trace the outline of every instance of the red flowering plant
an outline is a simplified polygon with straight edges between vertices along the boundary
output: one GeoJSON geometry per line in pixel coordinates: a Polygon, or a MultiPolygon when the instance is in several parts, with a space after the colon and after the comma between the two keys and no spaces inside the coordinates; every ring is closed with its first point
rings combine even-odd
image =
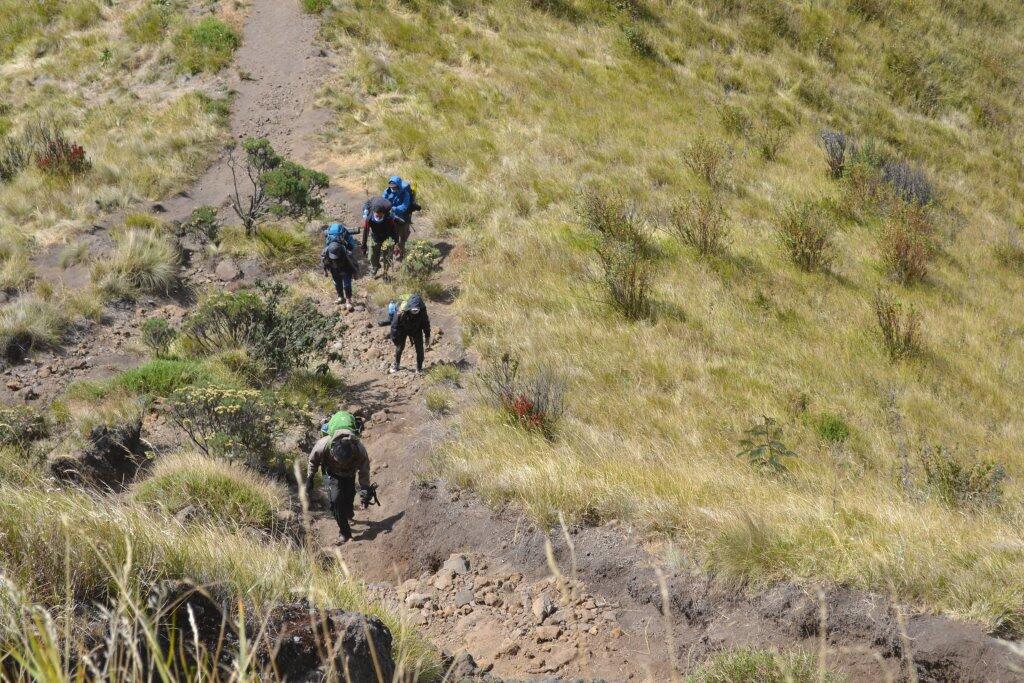
{"type": "Polygon", "coordinates": [[[481,383],[484,391],[494,405],[508,415],[511,421],[528,430],[541,432],[546,438],[553,438],[556,424],[564,413],[564,383],[550,372],[540,371],[525,378],[520,371],[519,361],[505,353],[500,362],[492,364],[481,373],[481,383]]]}

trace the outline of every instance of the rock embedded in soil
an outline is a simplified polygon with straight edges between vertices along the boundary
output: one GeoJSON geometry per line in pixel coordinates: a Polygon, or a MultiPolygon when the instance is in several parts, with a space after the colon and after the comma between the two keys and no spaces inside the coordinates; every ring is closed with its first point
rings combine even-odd
{"type": "Polygon", "coordinates": [[[472,605],[474,598],[473,592],[467,589],[463,589],[456,592],[455,597],[455,605],[460,608],[467,605],[472,605]]]}
{"type": "Polygon", "coordinates": [[[470,565],[467,557],[462,554],[452,554],[449,558],[442,566],[442,569],[449,571],[456,575],[462,575],[468,573],[470,569],[470,565]]]}
{"type": "Polygon", "coordinates": [[[223,282],[230,282],[235,280],[241,276],[241,272],[239,269],[231,259],[224,259],[215,267],[215,274],[217,278],[223,282]]]}
{"type": "Polygon", "coordinates": [[[543,623],[546,618],[553,614],[556,608],[549,598],[545,596],[540,596],[533,600],[531,609],[536,619],[538,624],[543,623]]]}

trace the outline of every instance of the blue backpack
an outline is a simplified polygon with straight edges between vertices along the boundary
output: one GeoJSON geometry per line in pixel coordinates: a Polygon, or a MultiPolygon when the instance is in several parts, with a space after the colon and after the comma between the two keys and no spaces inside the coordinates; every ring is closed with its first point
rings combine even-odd
{"type": "Polygon", "coordinates": [[[348,246],[349,250],[354,250],[356,246],[355,240],[352,234],[347,227],[340,223],[331,223],[327,229],[325,237],[325,247],[333,242],[343,242],[348,246]]]}

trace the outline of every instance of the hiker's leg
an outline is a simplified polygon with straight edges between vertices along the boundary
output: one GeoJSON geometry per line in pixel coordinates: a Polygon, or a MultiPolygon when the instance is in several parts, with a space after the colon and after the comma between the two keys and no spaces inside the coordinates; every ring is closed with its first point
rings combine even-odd
{"type": "Polygon", "coordinates": [[[401,359],[407,339],[406,334],[400,333],[394,343],[396,348],[393,368],[397,369],[400,367],[401,359]]]}
{"type": "Polygon", "coordinates": [[[354,517],[354,499],[356,492],[356,485],[355,478],[346,478],[339,480],[339,515],[345,522],[345,526],[342,530],[343,535],[351,536],[351,529],[348,521],[354,517]]]}
{"type": "Polygon", "coordinates": [[[381,245],[375,240],[371,238],[370,242],[369,257],[371,266],[373,271],[379,270],[381,257],[381,245]]]}
{"type": "Polygon", "coordinates": [[[422,370],[424,361],[424,336],[422,331],[417,331],[413,336],[413,341],[416,352],[416,360],[417,370],[422,370]]]}
{"type": "Polygon", "coordinates": [[[406,244],[409,238],[411,231],[411,222],[399,222],[397,231],[398,237],[397,243],[398,247],[397,251],[399,260],[403,259],[405,254],[406,244]]]}
{"type": "Polygon", "coordinates": [[[345,296],[345,289],[343,285],[343,280],[344,276],[342,273],[332,270],[331,274],[338,297],[343,299],[345,296]]]}
{"type": "Polygon", "coordinates": [[[353,275],[350,273],[344,273],[342,276],[342,284],[344,297],[347,301],[351,302],[353,296],[352,291],[352,287],[353,275]]]}

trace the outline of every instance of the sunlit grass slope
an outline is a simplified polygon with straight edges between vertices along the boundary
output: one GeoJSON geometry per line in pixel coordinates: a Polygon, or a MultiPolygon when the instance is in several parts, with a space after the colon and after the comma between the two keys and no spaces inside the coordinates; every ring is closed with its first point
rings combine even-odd
{"type": "Polygon", "coordinates": [[[509,350],[529,368],[555,368],[568,381],[569,413],[553,442],[521,430],[482,403],[469,411],[443,458],[445,471],[491,498],[516,500],[547,521],[560,510],[580,519],[624,518],[680,542],[710,568],[752,580],[829,579],[885,591],[965,616],[996,620],[1020,616],[1024,607],[1024,544],[1020,511],[1024,414],[1018,399],[1024,371],[1020,253],[1020,48],[1024,8],[1007,0],[646,1],[579,0],[405,1],[354,0],[330,18],[330,35],[351,57],[335,93],[339,111],[337,150],[368,179],[392,169],[414,179],[439,228],[456,231],[465,257],[460,305],[471,344],[492,359],[509,350]],[[936,192],[926,214],[931,258],[925,279],[902,286],[889,277],[885,235],[915,203],[877,197],[882,183],[830,176],[819,137],[827,129],[851,135],[864,154],[921,168],[936,192]],[[634,201],[655,243],[654,315],[631,322],[606,304],[591,236],[580,223],[581,198],[590,191],[634,201]],[[667,220],[670,207],[698,194],[713,195],[727,214],[730,242],[722,254],[705,259],[679,241],[667,220]],[[833,247],[830,269],[807,273],[792,262],[778,233],[783,216],[801,202],[812,202],[833,247]],[[968,506],[940,493],[944,482],[971,489],[970,477],[926,475],[927,448],[943,462],[995,464],[1005,469],[1001,502],[968,506]],[[879,290],[920,313],[923,351],[894,363],[883,348],[872,303],[879,290]],[[788,474],[770,476],[737,457],[743,432],[764,415],[775,417],[795,458],[785,458],[788,474]],[[699,172],[707,152],[723,171],[709,182],[699,172]]]}

